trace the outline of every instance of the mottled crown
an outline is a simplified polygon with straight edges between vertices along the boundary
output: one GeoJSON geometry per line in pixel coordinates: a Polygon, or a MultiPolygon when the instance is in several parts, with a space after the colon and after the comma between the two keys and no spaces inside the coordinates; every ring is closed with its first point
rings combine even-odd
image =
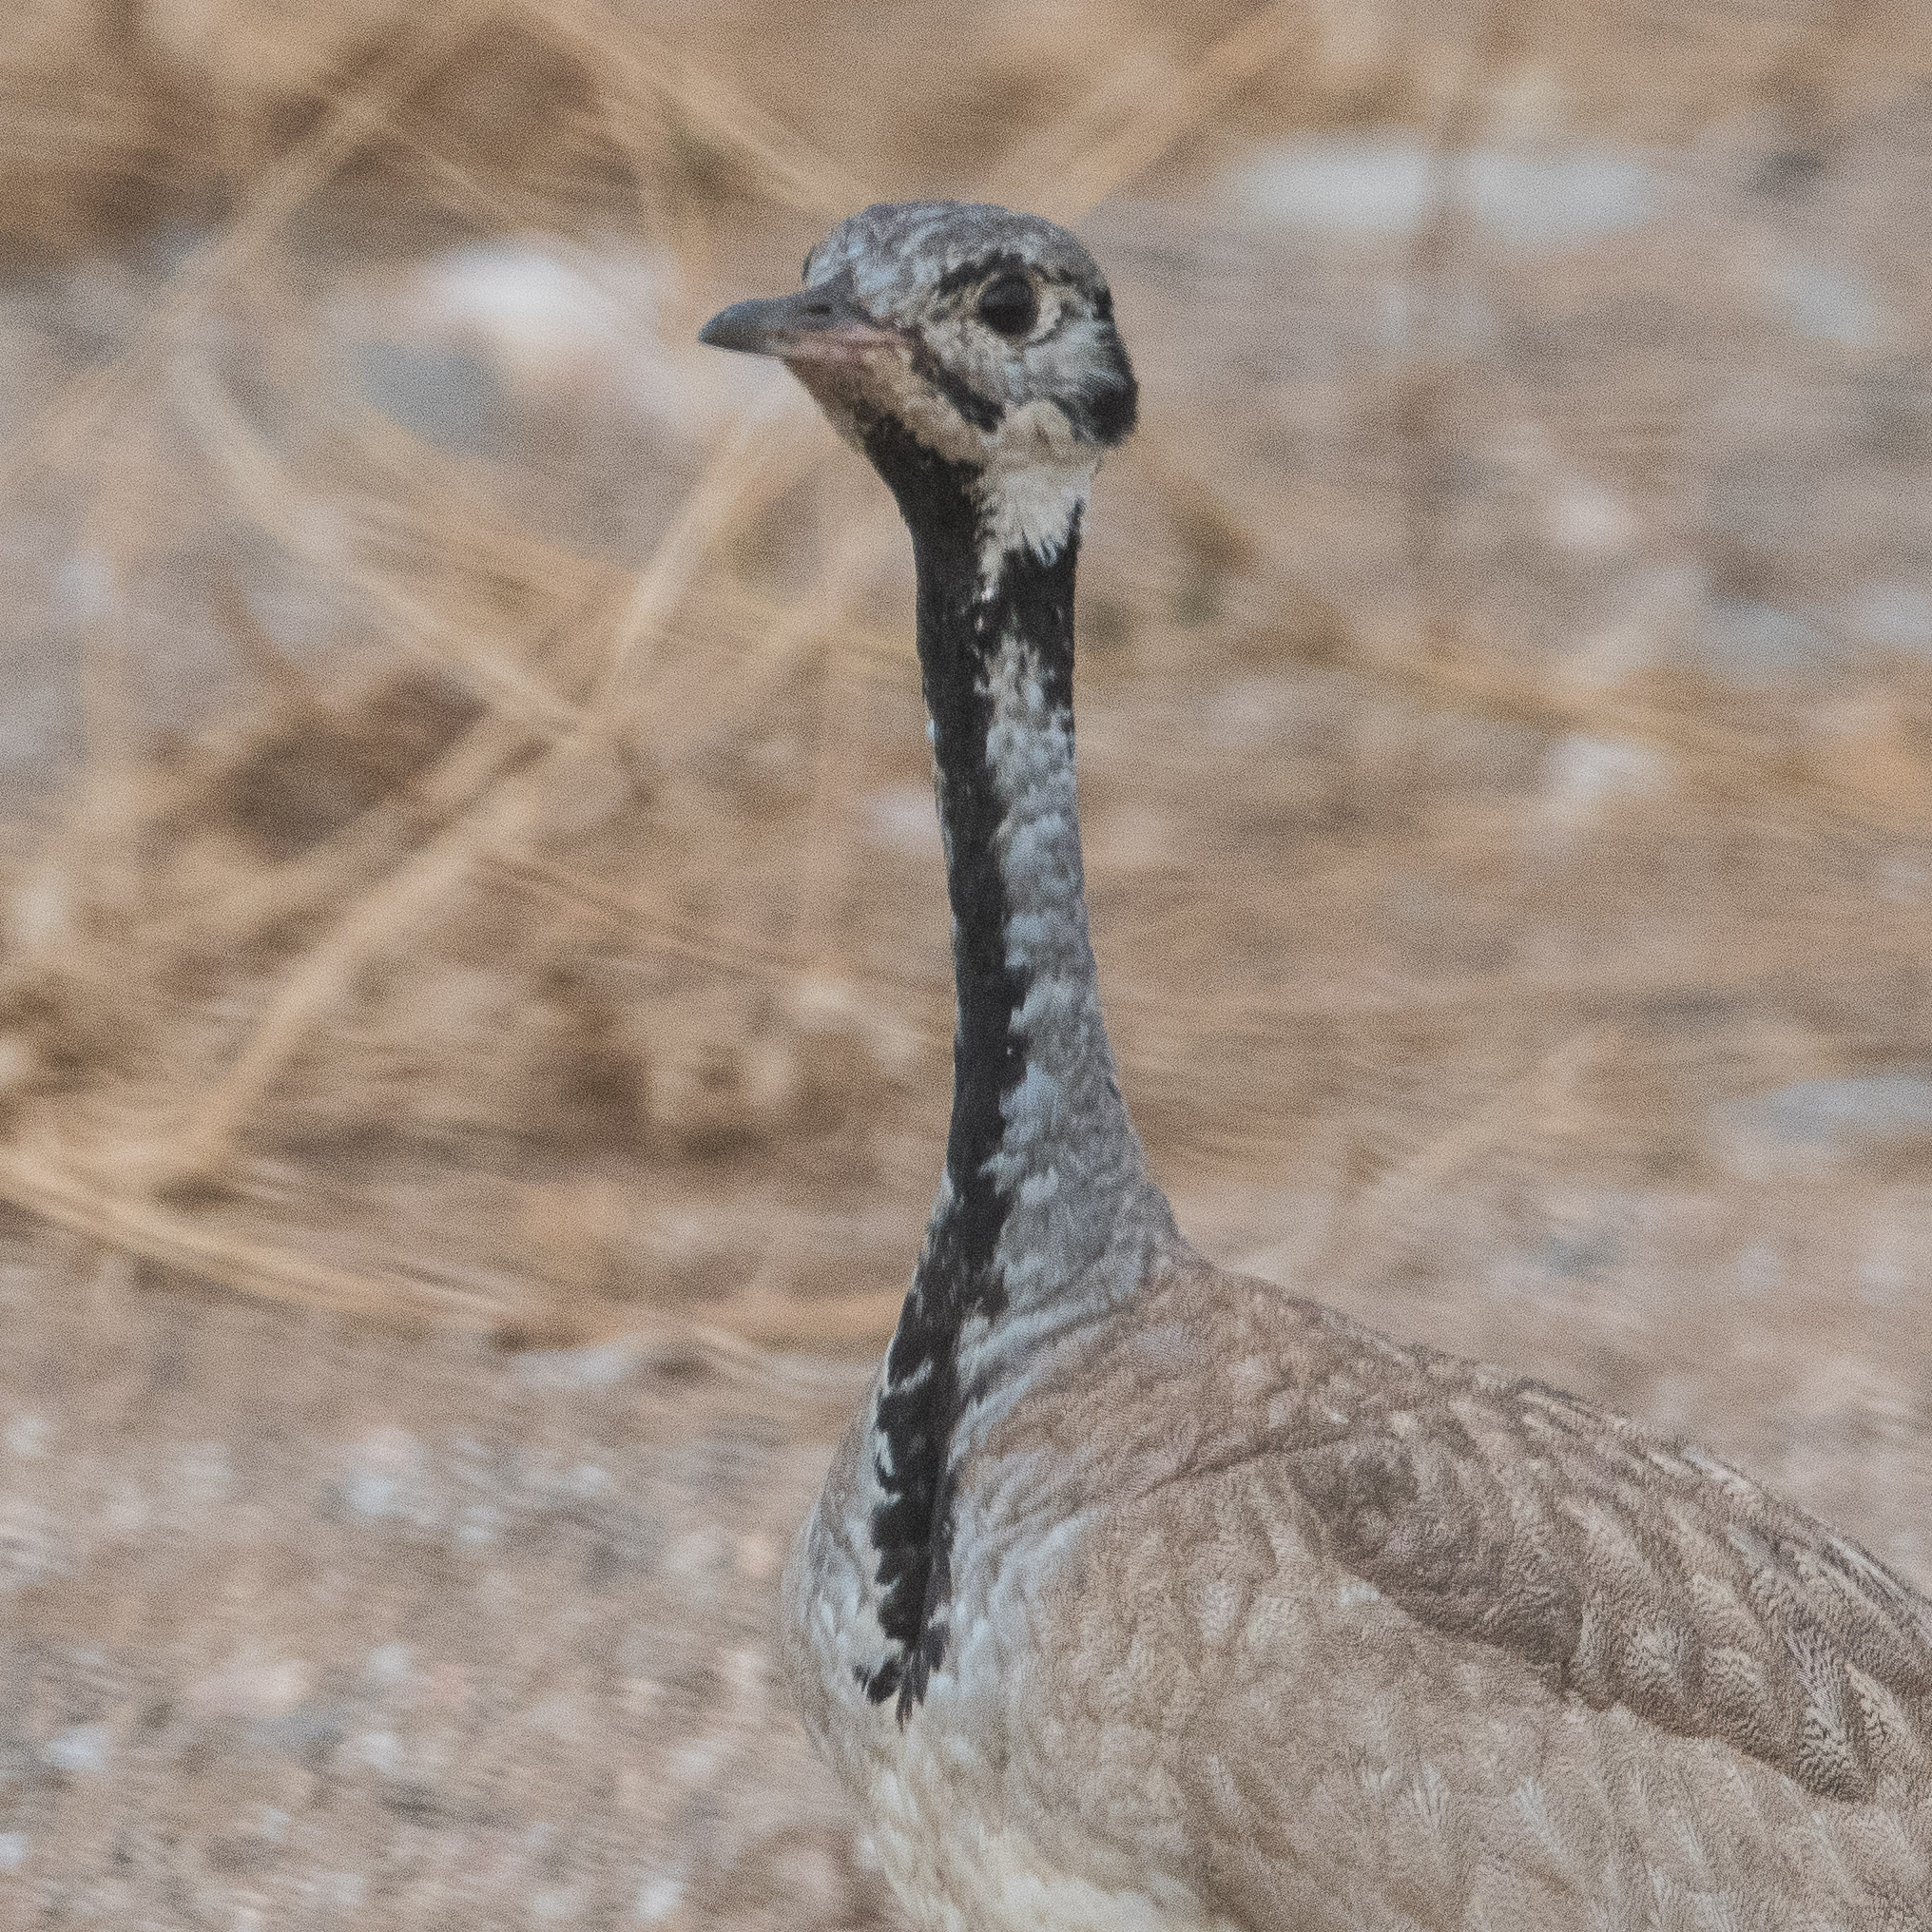
{"type": "Polygon", "coordinates": [[[1007,258],[1041,275],[1105,300],[1108,283],[1086,247],[1071,233],[1044,218],[986,203],[926,202],[873,204],[845,219],[807,254],[802,278],[808,284],[825,281],[849,269],[860,299],[880,316],[900,302],[1007,258]]]}

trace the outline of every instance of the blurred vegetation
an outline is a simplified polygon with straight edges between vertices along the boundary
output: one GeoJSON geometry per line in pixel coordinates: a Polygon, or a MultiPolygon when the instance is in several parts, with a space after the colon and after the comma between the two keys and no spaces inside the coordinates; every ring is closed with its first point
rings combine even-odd
{"type": "Polygon", "coordinates": [[[1102,946],[1136,1107],[1178,1186],[1296,1184],[1334,1204],[1323,1255],[1387,1270],[1452,1171],[1467,1184],[1746,1186],[1710,1110],[1778,1081],[1889,1067],[1924,1051],[1919,853],[1932,810],[1932,684],[1914,628],[1932,419],[1913,299],[1932,35],[1905,3],[1801,9],[1340,5],[666,10],[573,0],[281,6],[252,0],[25,0],[0,36],[0,231],[8,247],[0,456],[15,690],[0,1006],[0,1195],[151,1263],[258,1295],[533,1340],[679,1319],[761,1340],[869,1341],[887,1327],[937,1158],[950,1023],[944,931],[907,639],[903,547],[884,501],[781,381],[687,346],[711,305],[781,279],[827,222],[873,195],[986,194],[1082,222],[1114,272],[1149,385],[1148,427],[1106,483],[1086,591],[1088,810],[1102,946]],[[1340,171],[1400,204],[1337,240],[1271,208],[1340,171]],[[1569,232],[1546,196],[1632,196],[1569,232]]]}

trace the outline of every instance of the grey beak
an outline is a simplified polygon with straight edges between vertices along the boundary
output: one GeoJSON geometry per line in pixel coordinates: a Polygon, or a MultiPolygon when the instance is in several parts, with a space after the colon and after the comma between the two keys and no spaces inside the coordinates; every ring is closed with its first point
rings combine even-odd
{"type": "Polygon", "coordinates": [[[720,312],[704,325],[697,339],[709,346],[793,359],[836,358],[894,339],[891,332],[879,326],[846,294],[835,286],[806,287],[787,296],[739,301],[720,312]]]}

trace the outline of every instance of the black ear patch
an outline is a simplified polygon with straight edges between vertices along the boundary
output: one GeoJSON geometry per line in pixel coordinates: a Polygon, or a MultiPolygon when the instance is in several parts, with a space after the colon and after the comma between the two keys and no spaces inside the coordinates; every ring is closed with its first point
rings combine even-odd
{"type": "Polygon", "coordinates": [[[1074,395],[1061,399],[1061,404],[1075,433],[1084,440],[1110,449],[1131,434],[1137,422],[1138,388],[1131,365],[1110,319],[1099,333],[1098,345],[1103,352],[1100,367],[1086,380],[1074,395]]]}

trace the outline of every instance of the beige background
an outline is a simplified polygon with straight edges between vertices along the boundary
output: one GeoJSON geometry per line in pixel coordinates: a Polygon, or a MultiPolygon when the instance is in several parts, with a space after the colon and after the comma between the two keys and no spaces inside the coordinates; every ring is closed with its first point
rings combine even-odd
{"type": "Polygon", "coordinates": [[[860,1925],[892,1914],[772,1685],[769,1598],[785,1542],[891,1322],[939,1164],[950,1031],[944,910],[909,634],[910,568],[882,492],[769,369],[697,350],[695,326],[726,299],[782,287],[829,222],[872,196],[987,194],[1074,220],[1109,271],[1144,384],[1144,430],[1101,478],[1083,580],[1081,757],[1095,932],[1130,1102],[1197,1243],[1408,1335],[1525,1369],[1721,1449],[1932,1587],[1932,383],[1922,263],[1932,243],[1932,35],[1912,5],[1067,7],[796,8],[29,0],[0,35],[0,1923],[137,1926],[860,1925]]]}

